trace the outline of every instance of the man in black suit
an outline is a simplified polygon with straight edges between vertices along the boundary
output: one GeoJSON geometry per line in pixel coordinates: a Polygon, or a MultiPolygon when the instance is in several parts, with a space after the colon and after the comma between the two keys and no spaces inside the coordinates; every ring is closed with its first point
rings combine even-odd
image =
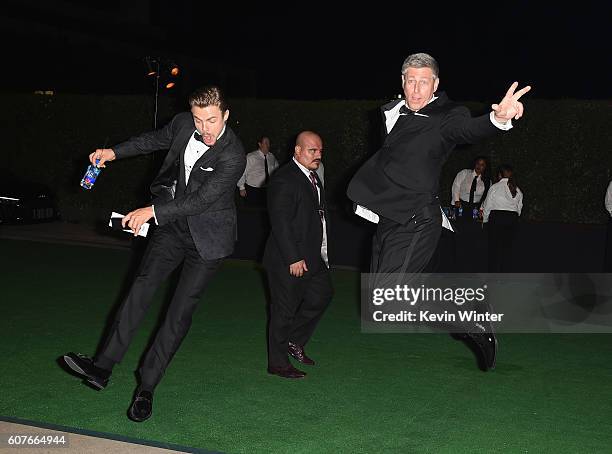
{"type": "MultiPolygon", "coordinates": [[[[373,242],[370,272],[374,274],[374,286],[384,288],[394,284],[394,273],[419,273],[426,267],[436,248],[444,220],[438,197],[439,178],[442,166],[457,144],[473,143],[498,131],[511,129],[511,118],[519,119],[523,113],[523,105],[518,99],[531,88],[526,87],[514,93],[519,83],[513,83],[500,103],[492,105],[491,113],[473,119],[467,108],[451,102],[444,92],[438,92],[438,64],[434,58],[424,52],[408,56],[402,67],[402,81],[405,99],[392,101],[382,107],[385,135],[383,147],[359,169],[348,186],[347,194],[356,204],[356,213],[379,224],[373,242]]],[[[491,326],[465,327],[484,355],[487,368],[494,368],[497,345],[491,326]]]]}
{"type": "Polygon", "coordinates": [[[304,348],[333,296],[333,291],[329,269],[327,242],[328,234],[327,226],[328,220],[325,204],[325,192],[316,172],[320,163],[323,148],[321,139],[315,132],[305,131],[298,135],[292,160],[275,172],[271,179],[267,196],[271,230],[264,253],[263,263],[266,270],[271,292],[270,315],[268,337],[268,373],[285,378],[303,378],[306,374],[291,365],[288,354],[304,365],[314,365],[314,361],[305,354],[304,348]]]}
{"type": "Polygon", "coordinates": [[[159,173],[151,185],[152,205],[129,212],[122,220],[122,225],[131,229],[136,235],[145,222],[153,219],[157,226],[149,243],[137,275],[126,298],[116,314],[116,318],[104,343],[94,360],[83,355],[70,353],[64,356],[65,363],[96,388],[102,389],[107,385],[113,366],[121,361],[160,283],[183,262],[180,279],[162,325],[159,330],[139,369],[140,382],[128,414],[132,420],[142,421],[151,416],[153,392],[190,327],[193,313],[205,288],[224,258],[232,253],[236,237],[236,211],[234,201],[234,188],[245,167],[245,154],[240,140],[226,123],[230,112],[218,87],[205,87],[194,92],[189,99],[191,111],[176,115],[169,124],[162,129],[137,136],[110,149],[99,149],[89,155],[90,161],[103,167],[109,161],[151,153],[157,150],[169,150],[159,173]]]}

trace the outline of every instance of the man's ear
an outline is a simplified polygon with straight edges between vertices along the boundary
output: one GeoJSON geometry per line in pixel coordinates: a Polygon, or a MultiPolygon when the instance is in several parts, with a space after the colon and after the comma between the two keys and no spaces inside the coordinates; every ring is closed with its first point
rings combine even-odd
{"type": "Polygon", "coordinates": [[[227,121],[229,117],[229,109],[225,111],[223,115],[223,121],[226,122],[227,122],[227,121]]]}
{"type": "Polygon", "coordinates": [[[434,84],[434,92],[436,92],[438,88],[439,82],[439,78],[436,78],[434,84]]]}

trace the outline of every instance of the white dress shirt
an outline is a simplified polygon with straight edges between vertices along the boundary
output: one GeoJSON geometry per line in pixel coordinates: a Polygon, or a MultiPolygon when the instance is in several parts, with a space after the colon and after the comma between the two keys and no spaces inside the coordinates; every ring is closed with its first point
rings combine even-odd
{"type": "Polygon", "coordinates": [[[612,218],[612,181],[611,181],[608,186],[605,198],[605,205],[606,209],[612,218]]]}
{"type": "Polygon", "coordinates": [[[271,152],[268,152],[266,157],[264,159],[264,153],[259,149],[247,154],[245,171],[237,183],[238,188],[241,190],[245,189],[245,184],[253,187],[260,188],[264,186],[265,180],[265,170],[264,163],[267,158],[268,175],[271,176],[273,172],[277,169],[279,165],[277,160],[271,152]]]}
{"type": "Polygon", "coordinates": [[[483,213],[483,222],[488,222],[489,216],[491,211],[495,210],[512,211],[517,212],[520,216],[523,205],[523,195],[520,189],[517,186],[516,195],[514,198],[508,186],[508,178],[502,178],[499,182],[491,186],[488,192],[485,200],[482,205],[483,213]]]}
{"type": "MultiPolygon", "coordinates": [[[[326,224],[325,215],[322,219],[323,237],[321,247],[321,257],[324,261],[327,267],[329,268],[328,255],[327,241],[326,224]]],[[[310,170],[305,167],[297,161],[294,156],[293,160],[300,169],[304,174],[308,181],[308,185],[312,185],[310,177],[310,170]]],[[[320,203],[321,189],[317,184],[317,192],[320,203]]]]}
{"type": "MultiPolygon", "coordinates": [[[[454,180],[452,187],[452,201],[453,205],[457,201],[462,200],[466,202],[469,202],[470,191],[473,180],[477,175],[473,169],[465,169],[458,172],[454,180]]],[[[485,190],[485,185],[482,179],[482,175],[478,175],[478,177],[473,203],[479,203],[485,190]]]]}
{"type": "Polygon", "coordinates": [[[322,160],[319,164],[319,166],[315,172],[316,172],[320,180],[323,187],[325,187],[324,167],[322,160]]]}

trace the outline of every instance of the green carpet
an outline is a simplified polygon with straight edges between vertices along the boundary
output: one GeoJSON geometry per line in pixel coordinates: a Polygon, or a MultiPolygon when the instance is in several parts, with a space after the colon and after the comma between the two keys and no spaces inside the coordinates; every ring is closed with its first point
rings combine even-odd
{"type": "Polygon", "coordinates": [[[334,271],[335,297],[306,351],[318,361],[305,380],[289,381],[266,374],[265,319],[265,296],[258,268],[249,262],[228,261],[208,289],[195,316],[192,328],[156,391],[153,418],[139,425],[125,417],[136,381],[133,373],[156,320],[167,289],[163,286],[122,364],[116,366],[110,386],[98,393],[58,367],[55,359],[68,350],[93,354],[128,269],[131,253],[127,251],[5,240],[0,242],[1,309],[0,378],[0,415],[217,451],[252,453],[391,453],[610,452],[612,448],[612,361],[612,335],[500,335],[500,351],[496,370],[485,374],[477,369],[474,356],[464,345],[443,334],[361,334],[358,313],[358,273],[334,271]]]}

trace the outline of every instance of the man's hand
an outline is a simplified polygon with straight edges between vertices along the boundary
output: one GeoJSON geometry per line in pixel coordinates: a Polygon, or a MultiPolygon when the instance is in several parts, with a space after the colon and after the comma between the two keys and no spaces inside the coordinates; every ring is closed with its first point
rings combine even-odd
{"type": "Polygon", "coordinates": [[[461,201],[458,200],[457,202],[456,200],[454,204],[456,208],[460,208],[461,206],[461,201]]]}
{"type": "Polygon", "coordinates": [[[132,230],[135,236],[137,236],[139,231],[143,224],[153,217],[153,209],[150,205],[149,207],[141,208],[128,213],[124,218],[123,216],[121,223],[124,228],[127,226],[132,230]]]}
{"type": "Polygon", "coordinates": [[[247,194],[246,189],[240,189],[239,192],[241,197],[243,197],[243,198],[247,196],[247,194]]]}
{"type": "Polygon", "coordinates": [[[515,93],[515,91],[518,86],[518,82],[514,82],[508,90],[502,101],[498,104],[493,104],[491,107],[494,113],[495,120],[500,123],[504,124],[513,118],[517,120],[523,115],[524,108],[522,103],[518,101],[522,95],[530,91],[531,87],[527,86],[515,93]]]}
{"type": "Polygon", "coordinates": [[[301,260],[299,261],[294,263],[290,265],[289,269],[290,275],[297,277],[302,277],[304,273],[308,271],[308,269],[305,260],[301,260]]]}
{"type": "Polygon", "coordinates": [[[96,160],[99,160],[98,167],[103,168],[105,167],[105,162],[115,160],[116,157],[114,151],[111,149],[96,149],[96,151],[90,154],[89,157],[90,162],[94,165],[96,165],[96,160]]]}

